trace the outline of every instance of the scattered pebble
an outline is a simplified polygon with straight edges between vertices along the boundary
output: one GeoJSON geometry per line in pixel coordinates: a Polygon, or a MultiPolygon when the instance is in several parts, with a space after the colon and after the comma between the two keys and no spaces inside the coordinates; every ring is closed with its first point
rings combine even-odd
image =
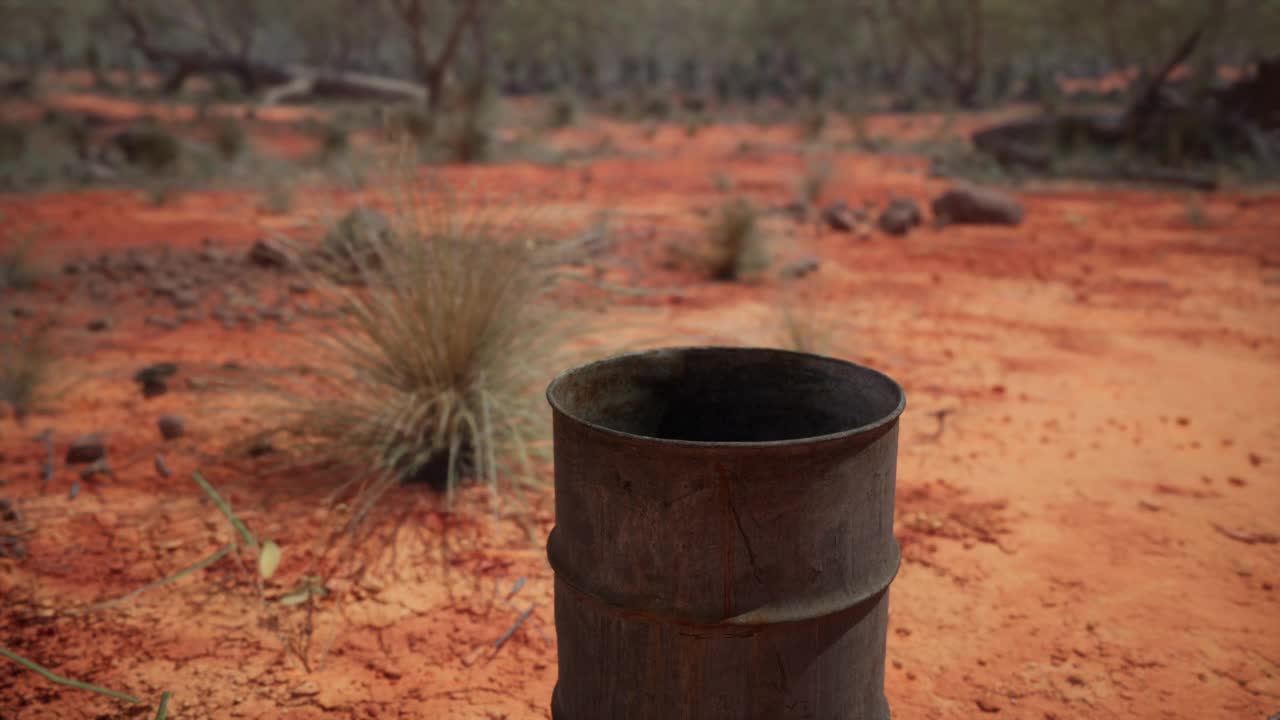
{"type": "Polygon", "coordinates": [[[199,305],[200,300],[200,296],[192,290],[179,290],[172,295],[172,302],[175,307],[180,310],[190,309],[199,305]]]}
{"type": "Polygon", "coordinates": [[[92,433],[81,437],[74,441],[68,449],[65,459],[66,464],[86,464],[95,462],[105,457],[106,449],[101,433],[92,433]]]}
{"type": "Polygon", "coordinates": [[[275,452],[275,447],[268,438],[258,438],[248,449],[248,456],[252,458],[258,458],[275,452]]]}
{"type": "Polygon", "coordinates": [[[100,318],[89,321],[86,325],[86,329],[91,332],[101,332],[110,329],[111,325],[110,321],[108,319],[100,318]]]}
{"type": "Polygon", "coordinates": [[[149,316],[145,319],[145,324],[149,326],[159,327],[166,330],[176,330],[181,324],[176,320],[153,315],[149,316]]]}
{"type": "Polygon", "coordinates": [[[162,455],[161,454],[157,454],[154,459],[154,466],[157,473],[163,478],[168,478],[171,476],[171,472],[168,467],[162,455]]]}
{"type": "Polygon", "coordinates": [[[179,438],[185,435],[185,423],[182,417],[175,415],[167,414],[162,416],[158,419],[157,424],[162,436],[166,440],[170,440],[179,438]]]}
{"type": "Polygon", "coordinates": [[[923,215],[915,201],[908,198],[894,198],[880,216],[877,221],[878,227],[887,234],[899,236],[907,234],[911,229],[923,223],[923,215]]]}
{"type": "Polygon", "coordinates": [[[135,373],[134,380],[140,384],[144,398],[150,398],[165,394],[168,390],[166,379],[177,372],[177,367],[174,363],[164,362],[148,366],[135,373]]]}
{"type": "Polygon", "coordinates": [[[850,232],[857,226],[857,218],[846,202],[840,201],[830,205],[823,210],[822,217],[824,223],[832,229],[838,232],[850,232]]]}
{"type": "Polygon", "coordinates": [[[288,267],[288,255],[279,247],[278,243],[264,239],[259,239],[253,245],[248,253],[247,258],[250,263],[260,267],[278,269],[288,267]]]}

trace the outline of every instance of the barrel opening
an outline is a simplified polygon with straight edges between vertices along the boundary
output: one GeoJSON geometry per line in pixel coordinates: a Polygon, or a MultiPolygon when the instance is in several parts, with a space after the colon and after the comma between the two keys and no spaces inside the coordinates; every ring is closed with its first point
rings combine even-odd
{"type": "Polygon", "coordinates": [[[901,412],[904,397],[899,385],[876,371],[834,359],[786,351],[746,348],[682,348],[624,355],[578,368],[558,378],[547,392],[551,404],[569,417],[610,430],[653,439],[713,443],[753,443],[797,440],[841,433],[876,424],[901,412]]]}

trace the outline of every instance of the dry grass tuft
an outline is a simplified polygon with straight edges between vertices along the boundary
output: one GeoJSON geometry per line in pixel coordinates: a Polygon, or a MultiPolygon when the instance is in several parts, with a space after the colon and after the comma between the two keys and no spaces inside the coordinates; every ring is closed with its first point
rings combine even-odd
{"type": "Polygon", "coordinates": [[[806,162],[805,167],[797,183],[797,189],[801,201],[808,206],[816,206],[820,203],[833,175],[833,167],[829,158],[815,155],[810,157],[806,162]]]}
{"type": "Polygon", "coordinates": [[[708,229],[710,248],[703,259],[708,273],[713,279],[725,281],[745,280],[756,276],[768,268],[769,261],[768,252],[764,238],[759,228],[759,212],[750,201],[742,198],[736,198],[723,203],[710,222],[708,229]]]}
{"type": "MultiPolygon", "coordinates": [[[[0,252],[0,292],[15,290],[27,290],[34,287],[39,277],[39,273],[32,260],[30,252],[32,241],[24,240],[17,243],[11,248],[0,252]]],[[[0,215],[0,221],[4,216],[0,215]]]]}
{"type": "Polygon", "coordinates": [[[464,214],[452,200],[419,193],[392,216],[390,232],[332,232],[325,245],[349,243],[344,254],[355,262],[361,282],[341,285],[329,274],[317,272],[315,282],[323,297],[340,309],[332,327],[324,329],[314,360],[305,369],[271,381],[269,417],[281,419],[270,434],[293,471],[305,465],[322,487],[356,498],[350,523],[359,524],[383,492],[398,484],[424,482],[449,495],[463,482],[483,483],[497,493],[503,480],[515,485],[531,479],[531,447],[544,416],[539,395],[566,329],[561,312],[541,301],[560,276],[556,268],[573,248],[536,240],[526,222],[488,209],[464,214]]]}
{"type": "Polygon", "coordinates": [[[55,376],[57,355],[50,340],[48,325],[26,330],[15,322],[9,321],[0,330],[0,403],[4,404],[20,424],[28,415],[41,409],[51,398],[50,386],[55,376]]]}

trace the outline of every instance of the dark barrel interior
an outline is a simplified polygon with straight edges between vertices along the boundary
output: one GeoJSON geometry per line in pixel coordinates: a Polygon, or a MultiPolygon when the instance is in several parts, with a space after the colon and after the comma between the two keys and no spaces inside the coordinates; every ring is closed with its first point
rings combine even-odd
{"type": "Polygon", "coordinates": [[[830,358],[787,351],[751,348],[676,348],[624,355],[580,367],[557,378],[548,390],[549,401],[559,411],[578,420],[610,430],[648,438],[709,443],[754,443],[806,439],[845,432],[876,423],[902,411],[903,391],[893,380],[874,370],[830,358]]]}

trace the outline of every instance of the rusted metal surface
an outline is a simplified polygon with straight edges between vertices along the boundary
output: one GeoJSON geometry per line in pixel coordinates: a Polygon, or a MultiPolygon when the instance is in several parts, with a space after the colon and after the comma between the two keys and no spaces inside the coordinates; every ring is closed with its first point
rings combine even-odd
{"type": "Polygon", "coordinates": [[[876,371],[841,361],[785,351],[737,348],[681,348],[626,355],[570,370],[554,380],[547,394],[553,409],[557,524],[548,542],[548,556],[556,573],[555,608],[560,676],[551,707],[555,720],[886,720],[890,715],[883,691],[888,588],[901,556],[892,532],[897,426],[906,398],[897,383],[876,371]]]}

